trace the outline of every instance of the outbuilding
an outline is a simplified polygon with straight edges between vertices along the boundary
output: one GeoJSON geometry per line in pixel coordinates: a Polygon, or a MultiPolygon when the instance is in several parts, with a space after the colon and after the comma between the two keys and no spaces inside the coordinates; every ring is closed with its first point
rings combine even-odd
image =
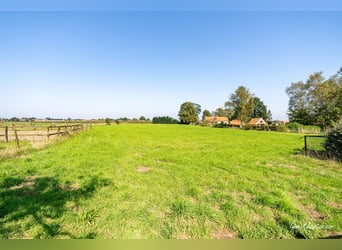
{"type": "Polygon", "coordinates": [[[249,126],[256,127],[261,127],[266,126],[269,124],[262,118],[252,118],[248,123],[249,126]]]}
{"type": "Polygon", "coordinates": [[[209,124],[213,125],[218,124],[228,124],[229,122],[229,121],[227,117],[211,116],[207,116],[204,121],[209,124]]]}

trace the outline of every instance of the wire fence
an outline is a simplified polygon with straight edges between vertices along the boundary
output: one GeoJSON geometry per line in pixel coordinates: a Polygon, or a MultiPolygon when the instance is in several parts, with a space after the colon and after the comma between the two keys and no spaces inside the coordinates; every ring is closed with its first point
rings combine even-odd
{"type": "Polygon", "coordinates": [[[321,154],[325,152],[324,144],[326,140],[327,136],[325,135],[305,135],[304,138],[304,151],[306,155],[314,153],[315,154],[321,154]]]}

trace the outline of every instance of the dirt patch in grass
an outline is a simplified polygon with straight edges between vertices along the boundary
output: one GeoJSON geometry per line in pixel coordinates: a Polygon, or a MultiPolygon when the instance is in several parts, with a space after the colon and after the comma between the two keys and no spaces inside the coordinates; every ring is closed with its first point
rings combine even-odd
{"type": "Polygon", "coordinates": [[[80,189],[80,185],[78,183],[74,183],[72,184],[67,184],[59,186],[62,187],[60,188],[64,190],[75,191],[80,189]]]}
{"type": "Polygon", "coordinates": [[[304,205],[303,202],[304,198],[305,200],[305,195],[301,194],[293,194],[292,198],[293,200],[297,200],[299,202],[296,202],[295,207],[304,214],[306,214],[311,218],[315,220],[322,220],[326,218],[326,216],[322,214],[315,210],[316,209],[312,206],[314,205],[304,205]]]}
{"type": "Polygon", "coordinates": [[[191,239],[191,237],[187,234],[185,233],[183,233],[179,235],[178,234],[177,239],[191,239]]]}
{"type": "Polygon", "coordinates": [[[266,163],[266,165],[264,166],[269,167],[275,167],[275,164],[273,163],[266,163]]]}
{"type": "Polygon", "coordinates": [[[326,217],[325,216],[318,212],[314,210],[313,210],[309,211],[309,213],[310,217],[316,220],[322,220],[326,217]]]}
{"type": "Polygon", "coordinates": [[[35,184],[35,180],[40,177],[38,176],[27,176],[24,180],[20,185],[15,186],[8,188],[11,190],[15,190],[20,189],[26,187],[33,186],[35,184]]]}
{"type": "Polygon", "coordinates": [[[325,216],[317,211],[312,207],[310,206],[304,206],[302,210],[306,211],[306,212],[312,219],[317,220],[321,220],[325,219],[325,216]]]}
{"type": "Polygon", "coordinates": [[[152,169],[149,167],[144,166],[140,166],[138,167],[137,168],[137,172],[141,173],[145,173],[150,171],[152,169]]]}
{"type": "Polygon", "coordinates": [[[292,170],[296,170],[299,168],[293,165],[282,165],[285,167],[292,170]]]}
{"type": "Polygon", "coordinates": [[[41,176],[27,176],[25,179],[25,181],[31,181],[35,180],[41,176]]]}
{"type": "Polygon", "coordinates": [[[233,232],[228,229],[220,229],[213,234],[213,239],[233,239],[237,238],[237,235],[233,232]]]}
{"type": "Polygon", "coordinates": [[[328,202],[328,205],[331,207],[338,209],[342,209],[342,203],[332,202],[328,202]]]}
{"type": "Polygon", "coordinates": [[[251,221],[254,223],[260,223],[258,222],[262,221],[263,218],[258,214],[256,213],[252,213],[251,217],[251,221]]]}

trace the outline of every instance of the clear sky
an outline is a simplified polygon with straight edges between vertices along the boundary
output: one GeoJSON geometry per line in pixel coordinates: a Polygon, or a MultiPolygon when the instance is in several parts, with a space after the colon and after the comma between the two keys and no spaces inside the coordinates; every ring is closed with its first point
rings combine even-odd
{"type": "Polygon", "coordinates": [[[92,11],[25,12],[1,11],[0,19],[0,117],[44,117],[64,118],[139,117],[143,115],[147,117],[168,115],[176,118],[180,105],[186,101],[192,101],[211,111],[223,105],[238,86],[243,85],[262,100],[272,112],[274,119],[286,119],[288,99],[284,90],[293,82],[307,79],[308,75],[317,71],[322,71],[326,77],[333,76],[342,65],[342,33],[341,29],[342,12],[254,11],[119,11],[96,12],[92,11]]]}
{"type": "Polygon", "coordinates": [[[93,11],[93,10],[138,11],[158,11],[162,10],[173,11],[213,11],[289,11],[342,11],[342,1],[338,0],[47,0],[0,0],[0,10],[32,10],[36,11],[57,10],[71,11],[76,10],[88,10],[93,11]]]}

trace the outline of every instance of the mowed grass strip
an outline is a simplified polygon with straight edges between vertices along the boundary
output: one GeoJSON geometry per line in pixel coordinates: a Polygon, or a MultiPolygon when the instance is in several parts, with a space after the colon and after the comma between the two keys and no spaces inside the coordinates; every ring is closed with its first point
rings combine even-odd
{"type": "Polygon", "coordinates": [[[209,128],[205,127],[174,125],[119,125],[96,127],[36,152],[32,152],[13,159],[0,162],[0,238],[89,238],[154,239],[163,238],[174,239],[289,238],[318,238],[342,234],[341,164],[307,157],[299,154],[303,146],[303,137],[297,134],[209,128]]]}

